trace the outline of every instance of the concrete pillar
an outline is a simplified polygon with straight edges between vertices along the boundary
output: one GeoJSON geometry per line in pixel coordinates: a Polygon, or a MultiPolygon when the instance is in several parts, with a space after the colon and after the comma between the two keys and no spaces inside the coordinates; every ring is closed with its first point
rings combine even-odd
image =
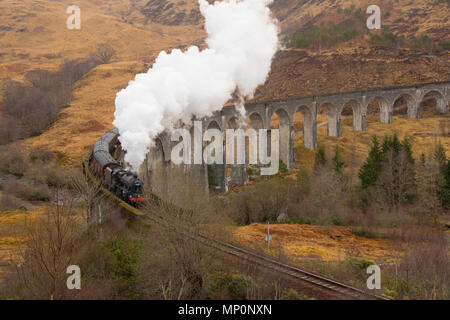
{"type": "Polygon", "coordinates": [[[340,114],[337,113],[339,112],[334,112],[334,114],[328,114],[328,126],[327,124],[328,130],[328,136],[336,137],[340,137],[341,135],[341,121],[340,114]]]}
{"type": "MultiPolygon", "coordinates": [[[[248,181],[247,169],[247,165],[245,164],[230,164],[230,183],[237,186],[242,186],[247,185],[248,181]]],[[[226,145],[224,145],[224,154],[225,172],[225,176],[227,176],[226,155],[226,145]]],[[[237,158],[233,160],[236,162],[237,158]]],[[[236,144],[235,144],[235,149],[236,147],[237,149],[236,144]]],[[[230,142],[226,141],[228,142],[226,143],[232,143],[230,142]]],[[[226,189],[228,189],[227,186],[226,189]]],[[[237,141],[234,142],[236,143],[237,141]]]]}
{"type": "Polygon", "coordinates": [[[362,110],[355,110],[353,116],[353,129],[356,131],[366,131],[366,116],[367,115],[363,114],[362,110]]]}
{"type": "Polygon", "coordinates": [[[215,191],[218,192],[225,192],[226,190],[226,166],[222,164],[213,164],[207,166],[208,172],[208,182],[210,189],[215,191]]]}
{"type": "Polygon", "coordinates": [[[306,120],[306,117],[304,117],[303,134],[304,143],[304,147],[308,149],[313,150],[317,149],[317,122],[315,118],[316,117],[311,117],[311,119],[306,120]]]}
{"type": "Polygon", "coordinates": [[[446,105],[445,101],[446,102],[443,98],[435,98],[437,106],[437,112],[440,114],[444,114],[448,112],[448,102],[446,105]]]}
{"type": "Polygon", "coordinates": [[[234,164],[236,165],[231,165],[231,170],[230,174],[231,182],[234,185],[240,186],[247,185],[248,181],[247,168],[245,164],[234,164]]]}
{"type": "Polygon", "coordinates": [[[292,163],[291,158],[293,146],[293,127],[294,126],[289,123],[284,123],[286,124],[281,123],[281,119],[280,121],[279,130],[279,154],[280,158],[288,168],[292,168],[292,163]]]}
{"type": "Polygon", "coordinates": [[[380,121],[381,123],[390,124],[392,123],[392,114],[393,106],[395,102],[393,102],[389,105],[392,107],[389,107],[388,103],[384,101],[380,101],[380,121]]]}
{"type": "Polygon", "coordinates": [[[294,169],[295,169],[296,165],[295,160],[295,154],[294,135],[295,137],[294,127],[292,123],[289,127],[289,139],[288,158],[288,162],[286,163],[289,170],[294,169]]]}
{"type": "Polygon", "coordinates": [[[420,117],[420,102],[413,101],[409,100],[407,100],[407,114],[408,118],[415,119],[419,119],[420,117]]]}

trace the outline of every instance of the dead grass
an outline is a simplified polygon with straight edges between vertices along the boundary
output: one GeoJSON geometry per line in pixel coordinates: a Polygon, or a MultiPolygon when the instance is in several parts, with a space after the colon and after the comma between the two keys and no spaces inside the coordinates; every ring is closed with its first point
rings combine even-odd
{"type": "MultiPolygon", "coordinates": [[[[336,262],[345,261],[348,257],[356,256],[368,259],[375,262],[383,262],[395,260],[398,254],[392,242],[385,239],[372,239],[355,236],[349,227],[330,227],[290,224],[276,224],[270,226],[270,232],[272,236],[271,246],[275,254],[280,250],[295,262],[299,262],[307,260],[320,260],[328,262],[336,262]]],[[[237,242],[247,245],[261,247],[267,244],[264,240],[267,233],[267,225],[255,223],[247,226],[238,227],[233,230],[234,237],[237,242]]]]}
{"type": "MultiPolygon", "coordinates": [[[[382,136],[391,135],[395,132],[401,137],[408,135],[413,138],[412,143],[415,158],[418,159],[422,153],[431,155],[437,142],[440,141],[446,151],[448,157],[450,154],[450,135],[444,136],[441,130],[441,123],[445,122],[450,123],[450,115],[430,115],[420,119],[409,119],[403,116],[393,116],[393,124],[384,124],[379,121],[379,115],[368,116],[367,123],[367,131],[363,132],[353,130],[351,116],[342,116],[342,136],[338,138],[327,136],[327,126],[318,127],[318,144],[324,144],[329,158],[333,157],[335,145],[338,144],[347,162],[353,157],[353,163],[358,167],[364,162],[371,147],[371,140],[373,135],[382,136]]],[[[297,136],[295,139],[296,157],[297,165],[305,165],[310,166],[314,157],[314,152],[307,150],[302,147],[302,138],[297,136]]],[[[327,121],[324,117],[323,121],[327,121]]]]}

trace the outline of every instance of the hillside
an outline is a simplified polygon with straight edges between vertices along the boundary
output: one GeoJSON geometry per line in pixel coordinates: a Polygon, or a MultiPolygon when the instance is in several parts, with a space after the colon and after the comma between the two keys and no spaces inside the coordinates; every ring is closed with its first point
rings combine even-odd
{"type": "Polygon", "coordinates": [[[27,0],[21,1],[7,0],[0,2],[0,78],[20,78],[26,70],[38,68],[49,69],[55,68],[64,59],[73,59],[85,57],[94,50],[97,44],[106,42],[114,46],[117,53],[116,60],[136,60],[149,59],[162,50],[199,41],[204,35],[200,24],[194,25],[178,25],[160,24],[166,20],[152,21],[135,9],[135,1],[125,0],[99,1],[79,0],[77,4],[81,10],[81,30],[67,30],[66,21],[69,16],[65,11],[71,3],[67,1],[43,1],[27,0]]]}
{"type": "MultiPolygon", "coordinates": [[[[71,104],[61,110],[57,119],[43,134],[18,142],[28,149],[39,146],[57,152],[65,164],[77,166],[89,154],[95,141],[113,127],[115,94],[139,73],[146,72],[160,51],[192,45],[204,46],[203,19],[198,8],[197,0],[79,0],[75,3],[81,8],[82,28],[79,32],[66,29],[67,7],[73,2],[62,0],[0,0],[0,79],[23,81],[26,73],[33,69],[56,70],[65,59],[81,59],[90,55],[100,43],[109,43],[115,50],[117,55],[108,63],[97,66],[74,85],[71,104]]],[[[260,101],[299,96],[450,80],[450,50],[440,48],[439,43],[450,40],[449,0],[381,0],[377,3],[382,9],[382,21],[386,31],[367,32],[360,16],[372,1],[340,0],[274,0],[271,10],[279,22],[280,40],[307,32],[314,27],[342,26],[353,32],[349,39],[327,47],[318,36],[305,48],[297,47],[281,48],[274,59],[270,74],[265,84],[256,90],[254,101],[260,101]],[[373,43],[374,36],[386,37],[392,34],[396,40],[391,43],[373,43]]],[[[370,239],[358,237],[348,227],[330,227],[281,224],[273,227],[275,253],[283,252],[297,262],[314,259],[327,262],[339,262],[356,255],[378,262],[395,260],[401,254],[390,241],[383,239],[370,239]]],[[[439,139],[450,157],[450,115],[436,115],[431,105],[426,111],[424,119],[407,119],[404,113],[395,113],[392,124],[381,124],[376,113],[367,115],[367,132],[353,132],[351,115],[345,114],[342,118],[342,138],[326,137],[326,126],[318,127],[318,143],[325,145],[328,156],[333,154],[335,145],[339,144],[346,162],[354,174],[367,155],[372,135],[386,135],[396,132],[401,136],[408,135],[413,137],[413,148],[415,157],[431,152],[439,139]]],[[[21,232],[26,216],[21,210],[0,213],[0,279],[4,276],[2,269],[19,244],[26,240],[21,232]]],[[[258,246],[265,245],[264,238],[267,225],[254,223],[234,229],[235,239],[241,244],[258,246]]],[[[295,145],[297,166],[312,167],[315,152],[302,148],[301,119],[295,119],[295,145]]],[[[40,216],[44,211],[44,206],[30,210],[31,217],[40,216]]],[[[318,124],[327,121],[325,113],[318,116],[318,124]]],[[[0,83],[0,99],[2,95],[4,81],[0,83]]]]}

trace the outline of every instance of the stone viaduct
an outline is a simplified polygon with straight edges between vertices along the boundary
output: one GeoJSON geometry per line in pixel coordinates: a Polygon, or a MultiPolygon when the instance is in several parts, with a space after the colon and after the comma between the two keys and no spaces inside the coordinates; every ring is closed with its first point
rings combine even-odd
{"type": "MultiPolygon", "coordinates": [[[[299,112],[303,119],[303,142],[305,148],[313,150],[317,148],[317,117],[319,110],[325,109],[327,114],[328,136],[341,137],[341,114],[343,110],[351,108],[353,115],[353,130],[366,131],[366,116],[369,104],[376,105],[379,109],[380,121],[387,124],[392,123],[393,112],[395,103],[401,99],[406,102],[408,118],[420,118],[424,101],[434,99],[438,113],[449,113],[450,81],[399,87],[393,87],[292,98],[256,103],[249,103],[245,105],[248,120],[242,121],[240,113],[236,111],[234,107],[226,107],[209,117],[202,119],[203,130],[214,128],[224,131],[228,128],[233,129],[252,127],[256,129],[268,129],[270,134],[272,117],[277,114],[280,139],[280,159],[291,169],[295,168],[294,149],[294,115],[299,112]]],[[[169,173],[173,165],[170,158],[172,147],[178,142],[171,142],[169,132],[164,132],[156,142],[156,147],[150,151],[144,164],[143,177],[157,194],[165,194],[169,187],[169,173]]],[[[246,165],[219,165],[215,164],[210,166],[202,165],[190,165],[183,169],[186,175],[190,175],[206,186],[212,185],[219,191],[226,191],[229,183],[236,185],[243,185],[247,183],[246,165]]]]}

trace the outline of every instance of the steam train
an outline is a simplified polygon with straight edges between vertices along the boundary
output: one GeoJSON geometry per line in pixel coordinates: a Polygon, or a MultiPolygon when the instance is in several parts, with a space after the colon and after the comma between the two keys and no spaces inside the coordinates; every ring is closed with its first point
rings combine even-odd
{"type": "Polygon", "coordinates": [[[101,181],[105,187],[120,198],[131,205],[136,207],[144,201],[143,192],[143,184],[138,178],[136,174],[126,169],[117,161],[111,155],[119,148],[120,144],[118,139],[119,135],[118,130],[115,129],[108,132],[104,135],[95,143],[94,148],[89,158],[89,166],[91,170],[101,181]]]}

